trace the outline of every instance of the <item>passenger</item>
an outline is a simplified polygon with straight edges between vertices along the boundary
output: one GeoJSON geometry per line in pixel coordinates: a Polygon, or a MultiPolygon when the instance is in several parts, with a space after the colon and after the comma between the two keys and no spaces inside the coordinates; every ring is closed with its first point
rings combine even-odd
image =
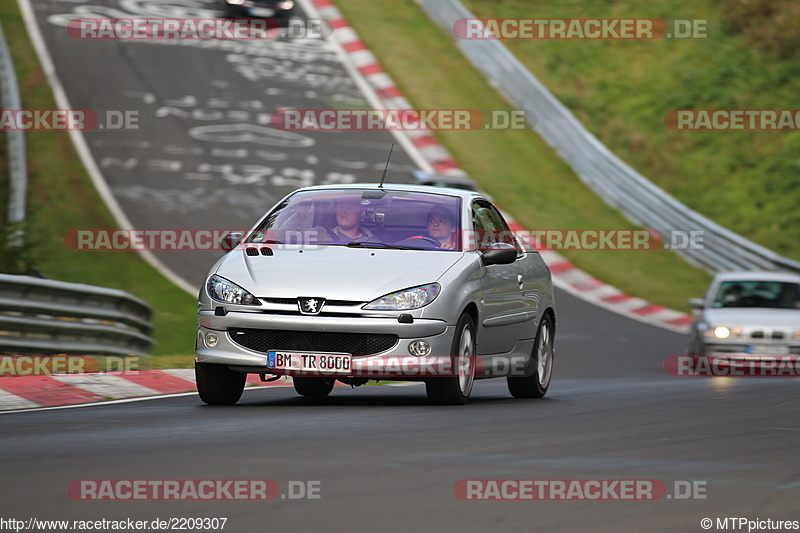
{"type": "Polygon", "coordinates": [[[331,237],[334,242],[346,243],[357,242],[381,242],[368,228],[361,226],[361,217],[364,209],[357,198],[341,200],[336,204],[336,218],[337,226],[330,230],[331,237]]]}
{"type": "Polygon", "coordinates": [[[800,308],[800,286],[794,283],[783,283],[777,307],[793,309],[800,308]]]}

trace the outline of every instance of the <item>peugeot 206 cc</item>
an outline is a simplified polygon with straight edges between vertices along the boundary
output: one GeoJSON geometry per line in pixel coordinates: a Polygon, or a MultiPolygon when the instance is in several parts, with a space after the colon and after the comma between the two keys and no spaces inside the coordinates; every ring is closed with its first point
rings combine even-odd
{"type": "Polygon", "coordinates": [[[553,369],[556,316],[550,272],[539,254],[511,232],[499,210],[480,192],[427,186],[353,184],[298,189],[280,201],[248,232],[229,234],[223,239],[230,251],[212,267],[200,292],[195,372],[200,399],[209,404],[234,404],[241,398],[247,374],[256,374],[266,381],[290,375],[296,392],[304,396],[327,396],[337,381],[357,387],[372,380],[424,381],[428,399],[435,404],[465,404],[476,380],[495,377],[506,378],[510,395],[520,398],[540,398],[547,392],[553,369]]]}

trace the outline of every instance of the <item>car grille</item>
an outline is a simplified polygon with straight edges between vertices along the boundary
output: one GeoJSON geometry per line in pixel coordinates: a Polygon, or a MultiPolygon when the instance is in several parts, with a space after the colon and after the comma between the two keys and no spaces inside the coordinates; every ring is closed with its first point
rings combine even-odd
{"type": "Polygon", "coordinates": [[[347,353],[358,356],[376,354],[391,349],[398,342],[398,336],[389,334],[373,334],[322,332],[308,332],[238,328],[232,328],[228,331],[231,338],[235,343],[253,351],[264,352],[271,350],[285,350],[319,352],[336,352],[347,353]]]}
{"type": "MultiPolygon", "coordinates": [[[[260,300],[266,303],[278,304],[293,305],[297,306],[297,298],[281,298],[259,297],[260,300]]],[[[325,300],[325,306],[351,306],[362,305],[368,302],[340,300],[325,300]]]]}

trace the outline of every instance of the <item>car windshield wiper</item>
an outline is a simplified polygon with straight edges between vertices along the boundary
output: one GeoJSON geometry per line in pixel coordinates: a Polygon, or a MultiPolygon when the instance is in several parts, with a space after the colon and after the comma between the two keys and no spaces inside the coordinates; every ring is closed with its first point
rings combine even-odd
{"type": "Polygon", "coordinates": [[[381,248],[386,249],[409,250],[422,250],[425,248],[403,246],[399,246],[378,242],[351,242],[347,244],[347,247],[358,248],[381,248]]]}

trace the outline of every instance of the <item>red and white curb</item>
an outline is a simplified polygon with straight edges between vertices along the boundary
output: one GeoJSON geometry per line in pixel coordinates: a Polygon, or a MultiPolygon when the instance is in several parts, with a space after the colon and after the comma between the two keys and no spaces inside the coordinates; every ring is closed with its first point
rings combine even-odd
{"type": "MultiPolygon", "coordinates": [[[[549,250],[539,250],[551,270],[554,284],[559,288],[579,298],[633,319],[685,334],[692,319],[690,315],[660,306],[626,294],[580,270],[556,252],[549,250]]],[[[365,81],[366,86],[386,109],[413,109],[389,76],[381,67],[377,59],[367,48],[330,0],[310,0],[302,2],[310,17],[327,19],[333,30],[332,38],[341,49],[345,57],[365,81]]],[[[429,163],[437,173],[463,174],[450,154],[440,145],[431,131],[404,132],[425,161],[429,163]]],[[[505,214],[513,231],[520,232],[525,229],[505,214]]]]}
{"type": "MultiPolygon", "coordinates": [[[[0,377],[0,411],[15,410],[90,403],[114,400],[149,397],[194,392],[196,387],[193,369],[175,369],[173,370],[161,370],[76,374],[60,374],[0,377]]],[[[261,382],[257,375],[247,375],[247,386],[265,386],[276,387],[293,386],[289,377],[266,383],[261,382]]]]}
{"type": "MultiPolygon", "coordinates": [[[[62,406],[86,406],[101,403],[115,403],[196,393],[197,388],[193,369],[173,369],[167,370],[132,371],[100,373],[70,374],[59,374],[0,377],[0,413],[36,409],[58,408],[62,406]]],[[[248,374],[246,378],[246,388],[280,388],[294,386],[291,377],[285,377],[269,382],[262,382],[257,374],[248,374]]],[[[396,383],[384,383],[383,386],[410,386],[418,382],[398,382],[396,383]]],[[[347,387],[344,383],[338,382],[334,386],[347,387]]]]}

